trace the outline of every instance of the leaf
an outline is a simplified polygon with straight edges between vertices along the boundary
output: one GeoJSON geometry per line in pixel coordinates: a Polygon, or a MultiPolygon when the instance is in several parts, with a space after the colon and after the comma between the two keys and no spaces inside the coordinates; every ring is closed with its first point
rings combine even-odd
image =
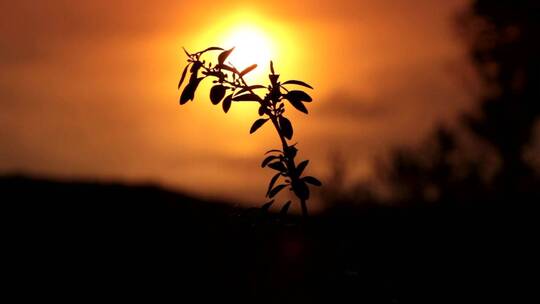
{"type": "Polygon", "coordinates": [[[261,207],[261,211],[266,212],[267,212],[274,202],[274,200],[272,200],[266,203],[262,206],[261,207]]]}
{"type": "Polygon", "coordinates": [[[269,163],[275,159],[279,158],[280,157],[275,155],[271,155],[267,157],[262,161],[261,166],[261,168],[263,168],[267,166],[268,164],[269,163]]]}
{"type": "Polygon", "coordinates": [[[253,124],[250,130],[250,134],[251,134],[257,131],[260,127],[266,123],[269,119],[257,119],[253,124]]]}
{"type": "Polygon", "coordinates": [[[272,198],[276,195],[283,189],[287,186],[286,184],[283,184],[279,185],[274,188],[270,191],[268,195],[270,197],[268,198],[272,198]]]}
{"type": "Polygon", "coordinates": [[[308,111],[305,105],[300,101],[296,99],[291,99],[287,98],[287,99],[291,105],[297,109],[297,110],[306,114],[308,114],[308,111]]]}
{"type": "Polygon", "coordinates": [[[302,86],[307,87],[311,89],[313,89],[313,87],[306,83],[302,81],[296,80],[289,80],[284,82],[283,81],[282,85],[291,84],[299,85],[302,86]]]}
{"type": "Polygon", "coordinates": [[[307,176],[301,179],[305,181],[305,182],[315,186],[322,186],[322,183],[316,178],[312,176],[307,176]]]}
{"type": "Polygon", "coordinates": [[[284,153],[280,150],[274,149],[270,150],[269,149],[266,153],[265,151],[265,155],[270,153],[277,152],[281,154],[284,153]]]}
{"type": "Polygon", "coordinates": [[[246,93],[246,94],[234,96],[233,101],[261,101],[261,99],[258,95],[250,93],[246,93]]]}
{"type": "Polygon", "coordinates": [[[187,56],[190,57],[191,57],[191,55],[183,46],[182,48],[187,56]]]}
{"type": "Polygon", "coordinates": [[[263,116],[265,113],[265,107],[262,105],[261,105],[258,110],[258,112],[259,116],[263,116]]]}
{"type": "Polygon", "coordinates": [[[281,173],[277,173],[277,174],[273,176],[269,183],[268,190],[267,188],[266,196],[268,196],[271,190],[280,176],[281,176],[281,173]]]}
{"type": "Polygon", "coordinates": [[[224,50],[223,48],[219,47],[210,47],[198,53],[202,54],[208,51],[219,50],[224,50]]]}
{"type": "Polygon", "coordinates": [[[305,160],[300,163],[299,164],[296,169],[297,175],[297,176],[301,176],[304,170],[307,166],[309,162],[309,160],[305,160]]]}
{"type": "Polygon", "coordinates": [[[221,53],[220,54],[218,57],[218,60],[219,64],[224,64],[225,60],[227,59],[234,49],[234,47],[221,53]]]}
{"type": "Polygon", "coordinates": [[[304,97],[305,100],[305,96],[301,96],[301,94],[292,92],[300,92],[304,93],[301,91],[290,91],[290,92],[284,95],[283,97],[289,101],[291,105],[297,109],[299,111],[307,114],[308,112],[307,108],[306,107],[302,102],[302,98],[299,97],[304,97]]]}
{"type": "Polygon", "coordinates": [[[205,77],[200,77],[202,78],[191,78],[190,82],[186,86],[183,91],[181,95],[180,101],[180,105],[182,105],[188,102],[189,101],[194,99],[195,92],[200,82],[205,77]]]}
{"type": "MultiPolygon", "coordinates": [[[[223,64],[217,64],[216,67],[218,67],[218,68],[227,70],[233,73],[237,73],[238,71],[234,68],[230,66],[223,64]]],[[[235,76],[237,75],[232,75],[235,76]]]]}
{"type": "Polygon", "coordinates": [[[183,70],[178,86],[178,90],[180,89],[181,85],[182,85],[186,75],[188,67],[189,67],[189,63],[183,70]]]}
{"type": "Polygon", "coordinates": [[[227,113],[229,110],[231,106],[232,102],[232,94],[225,97],[225,99],[223,101],[222,106],[225,113],[227,113]]]}
{"type": "Polygon", "coordinates": [[[281,209],[279,215],[282,216],[282,217],[287,215],[289,208],[292,202],[291,201],[287,201],[283,207],[281,209]]]}
{"type": "Polygon", "coordinates": [[[271,74],[275,74],[274,70],[273,61],[270,61],[270,66],[271,74]]]}
{"type": "Polygon", "coordinates": [[[266,88],[265,86],[261,85],[251,85],[253,86],[248,86],[243,88],[235,94],[237,95],[241,94],[245,92],[257,89],[266,88]]]}
{"type": "Polygon", "coordinates": [[[226,92],[226,88],[222,85],[215,85],[217,86],[213,86],[210,91],[210,96],[211,102],[215,105],[217,105],[223,98],[226,92]]]}
{"type": "Polygon", "coordinates": [[[275,170],[282,172],[286,172],[287,170],[287,169],[283,163],[279,161],[277,162],[271,163],[267,166],[275,170]]]}
{"type": "Polygon", "coordinates": [[[294,192],[300,199],[305,200],[309,199],[310,193],[308,186],[301,180],[298,181],[292,184],[293,190],[294,192]]]}
{"type": "Polygon", "coordinates": [[[257,68],[257,64],[254,64],[246,68],[242,71],[240,72],[240,76],[243,76],[250,72],[256,68],[257,68]]]}
{"type": "Polygon", "coordinates": [[[292,139],[293,133],[293,128],[291,123],[286,117],[282,116],[281,116],[277,119],[279,120],[279,124],[284,136],[288,139],[292,139]]]}
{"type": "Polygon", "coordinates": [[[278,156],[273,155],[266,157],[261,164],[262,169],[263,168],[267,166],[269,162],[278,158],[280,157],[278,156]]]}
{"type": "Polygon", "coordinates": [[[312,100],[312,99],[308,94],[303,91],[296,90],[292,90],[286,94],[292,99],[296,99],[303,102],[311,102],[312,100]]]}

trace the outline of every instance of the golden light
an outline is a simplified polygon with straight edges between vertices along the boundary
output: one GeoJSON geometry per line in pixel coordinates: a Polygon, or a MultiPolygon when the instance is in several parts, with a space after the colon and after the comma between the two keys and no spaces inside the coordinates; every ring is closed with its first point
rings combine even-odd
{"type": "Polygon", "coordinates": [[[236,47],[235,48],[228,60],[240,71],[253,64],[257,64],[258,68],[247,75],[252,79],[256,79],[263,75],[267,74],[266,70],[275,53],[274,47],[268,35],[264,33],[261,29],[253,25],[242,25],[232,29],[229,34],[225,35],[225,41],[221,44],[226,48],[236,47]]]}
{"type": "MultiPolygon", "coordinates": [[[[268,75],[270,71],[270,61],[272,60],[277,73],[290,79],[300,74],[301,61],[308,59],[301,51],[305,44],[292,24],[279,19],[272,19],[268,16],[252,9],[239,9],[228,15],[207,16],[206,27],[198,28],[193,33],[192,39],[185,39],[181,46],[175,39],[175,47],[180,50],[183,45],[190,51],[201,50],[211,46],[216,46],[226,49],[235,48],[226,61],[232,63],[239,71],[253,64],[258,64],[257,68],[249,73],[244,77],[248,84],[269,84],[268,75]]],[[[231,109],[225,117],[221,108],[213,106],[210,102],[201,102],[204,106],[200,106],[193,110],[200,119],[215,121],[219,120],[221,128],[226,128],[232,133],[245,134],[244,130],[240,131],[239,124],[250,126],[253,121],[258,118],[258,103],[243,103],[233,104],[231,109]],[[209,119],[208,112],[215,114],[215,118],[209,119]]],[[[198,90],[199,96],[195,99],[208,101],[208,92],[213,84],[209,81],[203,81],[198,90]]],[[[208,52],[204,59],[215,63],[220,52],[208,52]]],[[[264,130],[261,134],[256,138],[264,138],[264,130]]],[[[178,55],[173,59],[178,61],[178,55]]],[[[259,90],[261,94],[265,90],[259,90]]]]}
{"type": "MultiPolygon", "coordinates": [[[[284,20],[272,17],[253,9],[245,8],[235,10],[229,15],[208,16],[208,26],[193,32],[195,39],[187,40],[176,47],[187,46],[188,50],[202,50],[210,46],[217,46],[228,49],[236,47],[228,59],[239,71],[252,64],[257,64],[258,68],[249,73],[245,79],[250,83],[268,83],[269,61],[273,61],[278,73],[285,75],[295,75],[306,68],[299,69],[302,61],[311,62],[301,51],[304,46],[305,39],[299,35],[294,25],[284,20]]],[[[217,56],[217,51],[207,56],[217,56]]]]}

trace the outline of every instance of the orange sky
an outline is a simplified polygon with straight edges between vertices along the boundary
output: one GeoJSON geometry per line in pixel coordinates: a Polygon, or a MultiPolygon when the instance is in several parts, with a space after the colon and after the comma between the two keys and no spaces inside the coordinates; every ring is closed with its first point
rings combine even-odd
{"type": "Polygon", "coordinates": [[[336,152],[344,153],[352,165],[351,176],[369,175],[371,159],[397,144],[412,144],[419,141],[438,122],[451,123],[459,112],[471,107],[471,94],[465,88],[463,76],[468,73],[463,46],[455,32],[452,18],[468,2],[463,0],[447,1],[410,0],[406,1],[259,1],[136,1],[0,0],[0,96],[0,174],[18,172],[49,176],[118,179],[130,181],[155,181],[201,195],[226,197],[242,203],[250,201],[261,203],[270,171],[259,168],[263,152],[280,144],[271,127],[250,136],[248,130],[256,116],[256,109],[245,105],[235,105],[226,116],[219,107],[212,107],[204,88],[194,102],[179,108],[176,85],[185,60],[181,47],[195,50],[226,42],[231,30],[239,26],[253,26],[265,33],[272,44],[275,63],[283,78],[305,80],[315,87],[309,116],[298,114],[291,115],[302,156],[312,160],[311,173],[324,179],[327,172],[329,155],[336,152]]]}

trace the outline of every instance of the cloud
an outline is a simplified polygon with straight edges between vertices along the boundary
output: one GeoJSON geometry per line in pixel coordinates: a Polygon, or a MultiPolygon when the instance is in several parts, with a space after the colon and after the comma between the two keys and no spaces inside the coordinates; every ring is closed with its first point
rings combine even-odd
{"type": "Polygon", "coordinates": [[[381,118],[386,115],[390,109],[390,105],[386,103],[378,103],[372,100],[358,96],[354,96],[352,93],[340,91],[336,91],[336,92],[320,101],[320,106],[317,107],[316,111],[321,118],[326,119],[342,119],[351,120],[374,119],[381,118]]]}

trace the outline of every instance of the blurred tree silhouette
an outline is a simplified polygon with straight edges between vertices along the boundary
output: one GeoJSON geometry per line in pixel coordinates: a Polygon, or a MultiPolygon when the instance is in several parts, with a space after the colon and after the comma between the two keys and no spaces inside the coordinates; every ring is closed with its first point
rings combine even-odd
{"type": "Polygon", "coordinates": [[[380,180],[392,194],[392,201],[403,204],[418,204],[434,202],[455,203],[498,201],[510,201],[514,199],[538,197],[539,182],[538,173],[524,158],[524,152],[532,141],[540,112],[540,63],[540,25],[538,21],[540,1],[503,1],[475,0],[466,12],[461,13],[457,19],[459,32],[462,36],[468,50],[469,57],[481,81],[483,89],[477,112],[464,114],[461,121],[467,132],[480,143],[487,143],[497,160],[497,169],[486,155],[472,159],[467,156],[458,131],[440,126],[420,147],[412,148],[397,147],[385,160],[378,159],[378,172],[380,180]],[[487,168],[494,172],[489,180],[484,177],[487,168]]]}
{"type": "Polygon", "coordinates": [[[478,0],[473,3],[471,11],[463,18],[463,29],[469,33],[470,56],[473,61],[480,76],[489,91],[481,102],[481,116],[466,115],[464,121],[475,134],[489,142],[496,150],[501,161],[501,167],[496,177],[497,186],[506,191],[518,191],[529,182],[525,180],[533,173],[523,157],[524,148],[530,143],[534,128],[540,114],[539,81],[540,66],[539,62],[540,46],[540,24],[538,20],[540,5],[539,1],[500,1],[478,0]]]}
{"type": "Polygon", "coordinates": [[[383,179],[390,184],[394,195],[394,200],[400,201],[407,200],[416,202],[421,201],[431,201],[436,200],[450,192],[450,182],[452,173],[451,154],[454,148],[454,139],[452,133],[440,127],[436,132],[423,147],[415,151],[402,148],[396,149],[393,153],[388,163],[382,163],[380,170],[383,179]]]}
{"type": "Polygon", "coordinates": [[[392,194],[391,199],[398,204],[417,204],[438,202],[443,203],[468,202],[486,198],[491,187],[485,177],[485,167],[492,164],[485,164],[483,160],[476,160],[460,154],[466,153],[459,146],[456,134],[448,129],[440,126],[420,147],[410,148],[396,148],[391,154],[387,160],[381,160],[377,163],[379,176],[382,181],[390,190],[392,194]]]}

